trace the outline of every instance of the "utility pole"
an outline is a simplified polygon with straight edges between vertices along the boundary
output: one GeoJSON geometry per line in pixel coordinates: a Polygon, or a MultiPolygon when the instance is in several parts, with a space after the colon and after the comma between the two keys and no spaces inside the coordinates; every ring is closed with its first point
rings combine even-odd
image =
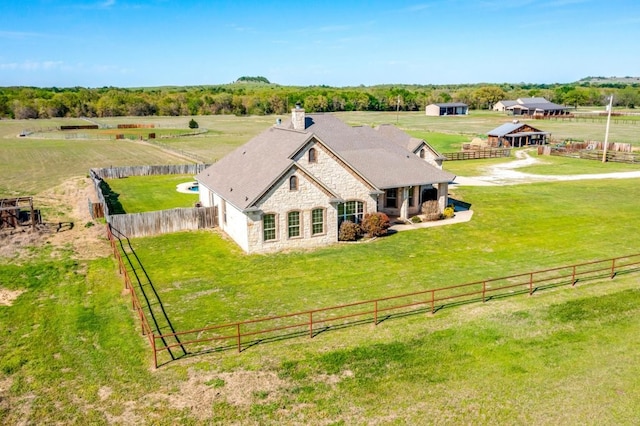
{"type": "Polygon", "coordinates": [[[610,121],[612,109],[613,94],[609,98],[608,113],[606,127],[604,143],[603,152],[602,162],[604,163],[608,160],[606,160],[606,156],[608,144],[608,138],[610,125],[610,121]]]}

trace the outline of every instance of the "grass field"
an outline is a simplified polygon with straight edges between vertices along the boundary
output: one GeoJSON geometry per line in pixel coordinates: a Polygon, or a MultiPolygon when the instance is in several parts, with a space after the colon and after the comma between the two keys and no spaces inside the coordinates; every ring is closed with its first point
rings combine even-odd
{"type": "MultiPolygon", "coordinates": [[[[636,274],[493,301],[444,309],[433,316],[417,315],[323,333],[310,340],[304,337],[259,345],[238,354],[232,351],[189,357],[153,370],[148,342],[143,337],[106,241],[98,225],[51,235],[44,241],[14,235],[0,238],[0,424],[313,424],[636,424],[640,414],[640,353],[635,336],[640,333],[640,293],[636,274]]],[[[212,231],[182,233],[133,240],[134,247],[156,286],[175,327],[183,329],[352,301],[638,252],[638,179],[565,182],[498,187],[452,187],[452,195],[471,203],[475,214],[469,223],[399,233],[364,244],[338,245],[319,250],[262,256],[246,256],[229,240],[212,231]]],[[[138,142],[106,143],[91,141],[40,140],[17,137],[23,128],[70,124],[71,120],[36,122],[1,120],[0,125],[0,197],[37,194],[70,179],[85,176],[90,167],[188,162],[170,150],[138,142]]],[[[207,135],[166,141],[168,146],[216,159],[274,122],[274,117],[215,117],[195,117],[207,135]]],[[[446,120],[413,114],[399,114],[399,126],[430,140],[439,149],[452,148],[504,119],[487,113],[446,120]]],[[[172,178],[111,180],[127,209],[140,210],[179,203],[172,178]],[[156,201],[148,188],[167,196],[156,201]]],[[[592,173],[629,170],[631,166],[552,158],[526,171],[543,174],[592,173]]],[[[450,163],[455,174],[479,174],[502,159],[450,163]]],[[[342,114],[352,124],[395,123],[396,114],[342,114]]],[[[189,117],[161,118],[142,119],[161,128],[186,127],[189,117]]],[[[573,139],[598,130],[599,124],[582,128],[560,127],[553,134],[567,132],[573,139]]],[[[628,125],[617,133],[633,144],[634,125],[628,125]]],[[[99,120],[130,123],[132,118],[99,120]]]]}

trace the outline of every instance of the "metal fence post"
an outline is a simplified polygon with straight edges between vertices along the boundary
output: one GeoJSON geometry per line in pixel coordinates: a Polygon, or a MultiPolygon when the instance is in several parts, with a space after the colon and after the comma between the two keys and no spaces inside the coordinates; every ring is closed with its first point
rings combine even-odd
{"type": "Polygon", "coordinates": [[[613,259],[612,260],[611,274],[610,278],[613,279],[615,275],[615,263],[616,259],[615,258],[613,259]]]}
{"type": "Polygon", "coordinates": [[[240,323],[237,323],[237,343],[238,351],[240,354],[241,350],[241,340],[240,327],[240,323]]]}
{"type": "Polygon", "coordinates": [[[157,358],[157,354],[155,342],[155,335],[152,331],[151,336],[151,344],[153,353],[154,361],[154,366],[157,370],[158,365],[157,358]]]}
{"type": "Polygon", "coordinates": [[[435,312],[435,289],[432,289],[431,292],[431,314],[433,315],[435,312]]]}

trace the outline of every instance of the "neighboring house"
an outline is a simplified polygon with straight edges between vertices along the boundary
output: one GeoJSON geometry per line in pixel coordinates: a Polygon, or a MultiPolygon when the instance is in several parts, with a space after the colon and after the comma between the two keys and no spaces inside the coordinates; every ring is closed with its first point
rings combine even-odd
{"type": "Polygon", "coordinates": [[[502,100],[493,105],[492,111],[493,110],[494,111],[505,112],[507,107],[509,107],[517,104],[517,101],[509,100],[502,100]]]}
{"type": "Polygon", "coordinates": [[[545,132],[517,120],[513,120],[512,122],[506,123],[494,129],[487,133],[489,146],[494,147],[519,147],[531,145],[541,145],[547,143],[547,138],[551,133],[545,132]]]}
{"type": "Polygon", "coordinates": [[[468,106],[463,103],[437,103],[435,104],[431,104],[426,106],[426,116],[438,116],[461,115],[468,115],[468,106]]]}
{"type": "Polygon", "coordinates": [[[292,119],[277,123],[232,152],[196,176],[202,205],[217,207],[219,227],[247,253],[261,253],[293,248],[302,248],[323,246],[337,241],[339,225],[346,220],[361,223],[365,214],[379,211],[406,219],[421,212],[421,202],[437,199],[441,212],[448,203],[448,184],[456,177],[440,168],[442,157],[424,141],[416,139],[388,124],[374,128],[366,126],[351,127],[331,114],[308,114],[297,106],[292,112],[292,119]]]}
{"type": "Polygon", "coordinates": [[[505,100],[497,102],[493,107],[493,111],[505,111],[510,113],[513,115],[525,115],[538,117],[543,116],[549,116],[570,114],[568,113],[569,107],[562,106],[551,102],[542,97],[533,97],[529,98],[520,98],[514,101],[510,100],[505,100]]]}

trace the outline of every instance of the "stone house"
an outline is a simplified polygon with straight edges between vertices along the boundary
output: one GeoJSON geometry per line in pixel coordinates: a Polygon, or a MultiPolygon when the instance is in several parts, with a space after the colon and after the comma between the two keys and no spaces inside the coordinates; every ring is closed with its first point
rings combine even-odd
{"type": "Polygon", "coordinates": [[[197,175],[201,205],[217,207],[219,228],[228,235],[247,253],[262,253],[294,248],[306,248],[323,246],[337,241],[339,225],[346,220],[361,222],[365,214],[379,211],[406,219],[420,212],[422,201],[437,200],[442,212],[448,201],[448,184],[456,177],[441,169],[443,159],[426,141],[412,137],[391,125],[351,127],[331,114],[307,114],[298,105],[292,112],[292,119],[278,122],[197,175]]]}

